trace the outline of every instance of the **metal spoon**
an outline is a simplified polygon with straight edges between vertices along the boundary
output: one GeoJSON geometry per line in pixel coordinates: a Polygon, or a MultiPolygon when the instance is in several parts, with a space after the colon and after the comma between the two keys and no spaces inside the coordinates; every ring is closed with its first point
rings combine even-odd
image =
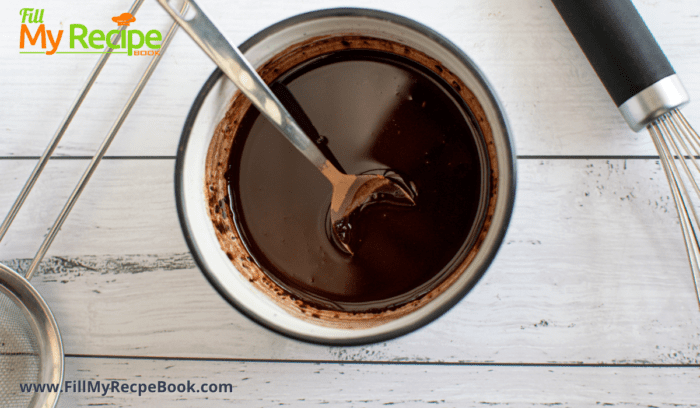
{"type": "Polygon", "coordinates": [[[334,238],[347,253],[354,254],[349,245],[351,225],[349,219],[353,213],[374,202],[387,200],[397,204],[414,205],[412,194],[390,179],[380,175],[349,175],[338,170],[305,133],[237,48],[231,44],[209,19],[194,1],[189,0],[190,10],[189,15],[183,16],[170,5],[168,0],[157,0],[171,16],[250,100],[262,114],[270,120],[273,124],[328,180],[332,185],[332,195],[330,209],[330,220],[334,238]]]}

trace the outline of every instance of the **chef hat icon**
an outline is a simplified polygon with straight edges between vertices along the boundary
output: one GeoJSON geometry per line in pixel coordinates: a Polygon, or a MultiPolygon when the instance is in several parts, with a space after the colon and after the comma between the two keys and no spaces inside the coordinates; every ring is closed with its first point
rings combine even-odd
{"type": "Polygon", "coordinates": [[[134,16],[127,12],[120,15],[112,18],[112,21],[117,23],[119,27],[120,26],[129,26],[131,22],[133,22],[136,20],[134,16]]]}

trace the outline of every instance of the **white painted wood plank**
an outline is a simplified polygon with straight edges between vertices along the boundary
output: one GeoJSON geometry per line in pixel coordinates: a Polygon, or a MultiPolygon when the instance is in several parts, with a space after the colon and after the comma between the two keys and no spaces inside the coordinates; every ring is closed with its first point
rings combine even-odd
{"type": "Polygon", "coordinates": [[[65,393],[59,399],[59,407],[117,406],[124,407],[176,406],[196,407],[227,406],[328,405],[345,407],[428,406],[464,407],[469,406],[499,406],[520,407],[543,406],[583,407],[602,406],[647,407],[697,407],[700,382],[697,368],[659,367],[652,368],[632,367],[523,367],[343,364],[279,363],[153,360],[70,358],[66,360],[66,380],[110,382],[115,379],[120,384],[156,384],[160,381],[170,384],[192,384],[197,391],[205,384],[231,384],[232,392],[127,394],[65,393]]]}
{"type": "MultiPolygon", "coordinates": [[[[106,160],[101,163],[64,225],[49,253],[58,255],[163,253],[186,252],[187,248],[181,234],[175,208],[174,189],[174,159],[161,160],[106,160]]],[[[0,254],[21,258],[33,256],[88,165],[89,160],[51,160],[31,193],[0,246],[0,254]]],[[[0,214],[4,218],[35,164],[35,160],[0,160],[0,172],[5,180],[0,200],[0,214]]]]}
{"type": "MultiPolygon", "coordinates": [[[[480,0],[467,3],[454,0],[438,0],[430,4],[417,0],[389,0],[379,3],[369,0],[310,0],[302,2],[262,0],[233,11],[229,1],[213,0],[206,3],[207,9],[233,42],[240,43],[262,29],[285,18],[311,10],[342,6],[378,8],[406,16],[435,29],[454,42],[476,62],[492,83],[502,101],[511,123],[519,155],[643,155],[656,154],[647,133],[634,134],[626,126],[564,24],[548,0],[480,0]]],[[[0,156],[38,156],[56,129],[97,58],[93,55],[20,55],[18,51],[19,15],[15,12],[0,15],[0,50],[3,60],[0,70],[0,107],[3,139],[0,145],[0,156]]],[[[214,67],[188,37],[179,33],[110,150],[110,155],[174,155],[184,119],[197,92],[214,67]]],[[[91,155],[109,128],[147,62],[145,58],[114,54],[57,151],[59,155],[91,155]]],[[[693,0],[679,0],[662,2],[636,0],[635,4],[683,80],[692,97],[700,95],[700,3],[693,0]]],[[[112,27],[111,17],[127,10],[131,1],[80,3],[40,0],[31,6],[45,9],[45,23],[49,29],[65,29],[74,22],[101,29],[112,27]]],[[[165,30],[169,24],[168,18],[155,2],[145,2],[138,14],[137,26],[165,30]]],[[[700,111],[694,103],[683,110],[693,124],[700,127],[700,111]]]]}
{"type": "MultiPolygon", "coordinates": [[[[700,364],[700,315],[675,213],[660,165],[654,160],[519,160],[519,195],[511,227],[495,263],[470,295],[443,317],[424,329],[397,340],[367,347],[337,348],[314,346],[289,340],[257,326],[232,309],[210,286],[188,256],[175,213],[172,186],[172,160],[107,160],[101,165],[50,252],[55,257],[45,272],[33,281],[57,314],[67,353],[152,356],[405,361],[470,361],[474,362],[700,364]]],[[[0,246],[0,259],[29,258],[39,244],[37,239],[54,217],[87,161],[51,161],[53,171],[19,217],[18,224],[0,246]]],[[[5,213],[32,161],[0,161],[0,173],[17,175],[11,186],[0,193],[0,212],[5,213]]]]}

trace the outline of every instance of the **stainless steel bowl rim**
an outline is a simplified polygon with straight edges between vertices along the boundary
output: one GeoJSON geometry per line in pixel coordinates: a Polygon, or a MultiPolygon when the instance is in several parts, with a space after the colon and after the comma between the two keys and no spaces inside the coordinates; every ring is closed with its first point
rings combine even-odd
{"type": "MultiPolygon", "coordinates": [[[[478,256],[468,268],[473,268],[468,277],[456,282],[444,293],[417,312],[430,307],[419,316],[414,312],[405,317],[398,318],[394,324],[385,324],[374,330],[325,330],[324,334],[310,333],[296,324],[281,325],[274,315],[262,316],[255,310],[245,305],[221,282],[222,272],[211,268],[204,252],[211,250],[211,242],[198,244],[193,228],[200,219],[192,220],[189,215],[192,211],[188,206],[187,173],[191,170],[188,166],[187,155],[195,138],[190,137],[197,124],[197,118],[209,95],[222,79],[223,73],[217,68],[210,76],[195,99],[184,125],[177,153],[175,175],[175,190],[177,210],[185,239],[194,259],[212,286],[235,308],[250,319],[278,333],[303,341],[327,345],[359,345],[385,341],[416,330],[439,317],[463,298],[479,280],[493,260],[505,235],[511,216],[515,198],[516,173],[514,148],[504,110],[496,95],[495,91],[473,61],[454,44],[433,30],[413,20],[394,14],[376,10],[356,8],[337,8],[310,12],[292,17],[275,24],[254,35],[238,47],[245,54],[256,45],[285,29],[304,23],[331,18],[346,17],[375,20],[384,24],[393,24],[418,33],[444,49],[457,59],[473,76],[474,83],[484,91],[480,102],[490,117],[489,122],[494,130],[494,142],[497,146],[498,162],[498,185],[499,191],[496,208],[492,223],[478,256]]],[[[199,188],[204,189],[202,172],[199,188]]],[[[299,321],[299,325],[308,324],[299,321]]]]}

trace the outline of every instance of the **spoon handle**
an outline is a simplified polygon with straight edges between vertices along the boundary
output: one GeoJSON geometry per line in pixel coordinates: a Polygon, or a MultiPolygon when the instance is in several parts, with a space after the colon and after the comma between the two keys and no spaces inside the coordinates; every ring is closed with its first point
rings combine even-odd
{"type": "Polygon", "coordinates": [[[229,42],[194,1],[188,0],[190,7],[190,11],[187,15],[183,16],[170,5],[168,0],[157,0],[170,15],[213,61],[251,101],[258,110],[273,123],[276,128],[313,164],[326,175],[329,166],[333,166],[326,158],[321,151],[305,133],[238,49],[229,42]]]}

